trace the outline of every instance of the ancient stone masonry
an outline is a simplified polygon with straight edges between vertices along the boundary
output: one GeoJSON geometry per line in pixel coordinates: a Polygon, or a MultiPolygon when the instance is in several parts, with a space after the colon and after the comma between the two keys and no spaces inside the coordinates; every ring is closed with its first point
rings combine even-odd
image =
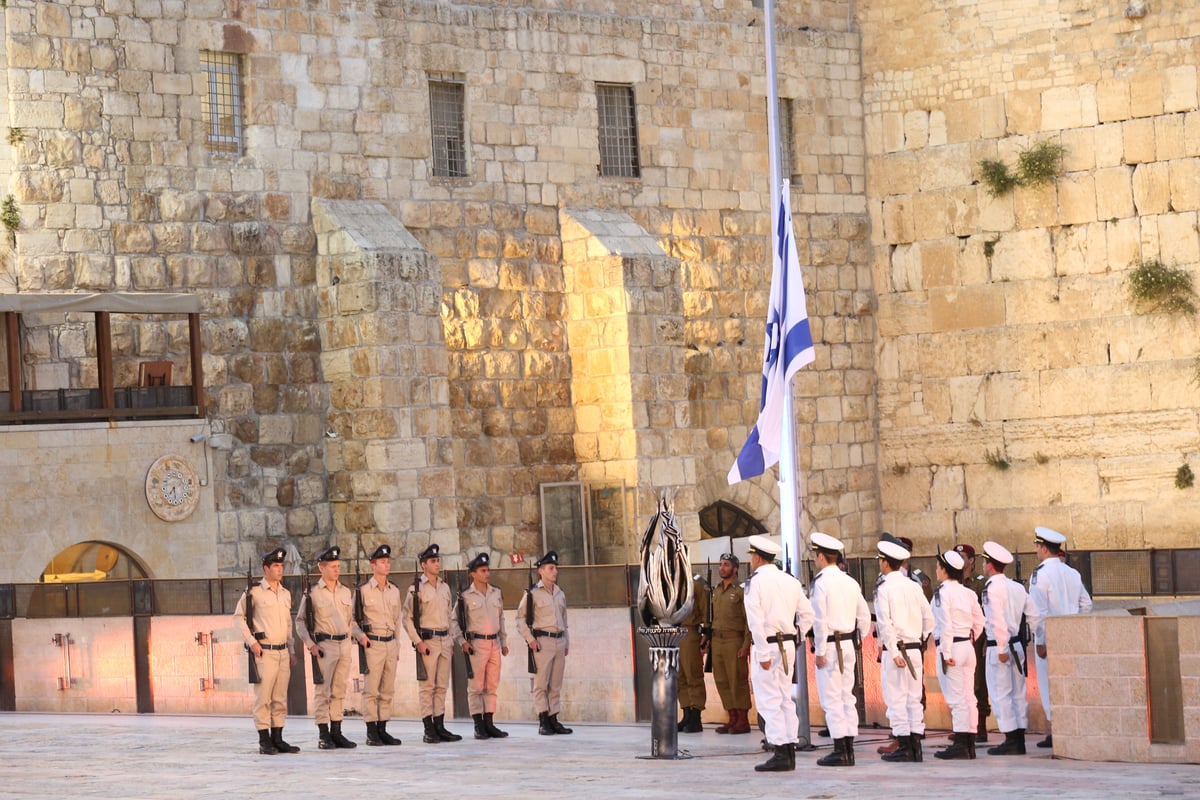
{"type": "Polygon", "coordinates": [[[1029,531],[1038,523],[1070,533],[1075,548],[1184,547],[1200,519],[1190,492],[1175,489],[1173,478],[1181,463],[1194,463],[1200,443],[1192,360],[1200,349],[1192,320],[1138,312],[1127,296],[1126,279],[1136,259],[1156,259],[1194,272],[1199,263],[1200,141],[1195,38],[1200,31],[1200,10],[1194,3],[990,2],[959,4],[909,0],[860,4],[871,237],[879,328],[877,363],[884,526],[912,535],[974,541],[989,537],[1029,550],[1029,531]],[[980,160],[1014,161],[1018,152],[1044,141],[1063,145],[1062,176],[1044,186],[992,197],[980,180],[980,160]]]}
{"type": "MultiPolygon", "coordinates": [[[[3,16],[7,125],[22,132],[2,167],[23,216],[3,283],[6,291],[191,290],[204,299],[204,367],[210,431],[231,434],[231,449],[211,451],[218,567],[239,570],[263,542],[287,540],[305,555],[329,539],[363,536],[390,540],[404,552],[436,539],[452,559],[469,550],[530,553],[542,548],[538,485],[547,482],[620,478],[631,488],[630,528],[652,510],[639,499],[676,485],[686,535],[697,537],[699,508],[727,498],[774,527],[778,514],[771,475],[730,489],[723,478],[757,413],[769,240],[762,12],[749,1],[672,3],[491,3],[478,5],[412,0],[333,0],[327,3],[214,0],[9,0],[3,16]],[[631,86],[636,116],[638,178],[599,177],[597,83],[631,86]],[[433,176],[429,81],[462,84],[465,178],[433,176]],[[241,151],[209,146],[207,53],[225,54],[240,70],[241,151]],[[594,213],[638,228],[636,249],[578,261],[565,257],[570,226],[594,213]],[[579,305],[592,290],[612,304],[602,328],[626,330],[619,350],[598,350],[583,330],[602,310],[579,305]],[[391,219],[402,248],[372,235],[349,249],[320,249],[353,230],[367,208],[372,219],[391,219]],[[627,402],[618,416],[593,403],[598,380],[627,402]]],[[[793,204],[819,359],[798,381],[807,523],[842,535],[866,537],[878,527],[871,288],[858,39],[845,3],[812,1],[779,8],[780,93],[794,102],[793,204]]],[[[32,325],[26,384],[87,383],[94,374],[94,344],[54,319],[32,325]]],[[[185,375],[188,355],[179,323],[128,318],[115,327],[119,381],[130,381],[139,360],[168,358],[185,375]]]]}

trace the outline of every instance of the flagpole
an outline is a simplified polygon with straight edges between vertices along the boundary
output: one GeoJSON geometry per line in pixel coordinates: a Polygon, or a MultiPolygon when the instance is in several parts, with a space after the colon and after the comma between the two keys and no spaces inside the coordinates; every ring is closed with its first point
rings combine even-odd
{"type": "MultiPolygon", "coordinates": [[[[780,448],[778,485],[780,501],[781,540],[786,551],[794,554],[791,567],[792,574],[798,578],[801,573],[801,555],[804,551],[800,548],[798,502],[799,492],[798,488],[794,423],[795,419],[791,386],[788,381],[783,388],[782,438],[780,448]]],[[[779,154],[778,92],[775,53],[774,0],[764,0],[765,55],[766,59],[768,100],[767,104],[770,184],[770,206],[772,217],[772,252],[779,246],[778,232],[785,221],[781,219],[781,194],[784,189],[779,154]]],[[[793,698],[796,704],[798,720],[798,750],[811,747],[807,660],[802,639],[796,643],[796,662],[797,680],[794,685],[793,698]]]]}

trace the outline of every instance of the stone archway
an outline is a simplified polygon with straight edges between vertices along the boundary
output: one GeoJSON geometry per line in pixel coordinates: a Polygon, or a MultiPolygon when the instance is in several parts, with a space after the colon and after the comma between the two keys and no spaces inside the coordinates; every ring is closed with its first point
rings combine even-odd
{"type": "Polygon", "coordinates": [[[122,546],[107,542],[88,540],[70,545],[51,558],[38,578],[40,583],[74,583],[94,581],[145,579],[149,574],[138,557],[122,546]]]}

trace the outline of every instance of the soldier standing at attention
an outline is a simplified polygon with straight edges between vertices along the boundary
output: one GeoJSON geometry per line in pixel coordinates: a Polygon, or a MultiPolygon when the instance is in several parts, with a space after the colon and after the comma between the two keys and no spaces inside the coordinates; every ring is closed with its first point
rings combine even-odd
{"type": "Polygon", "coordinates": [[[940,759],[974,759],[978,711],[973,688],[976,669],[974,641],[983,631],[984,617],[975,593],[961,584],[965,562],[961,554],[952,550],[939,555],[936,572],[940,583],[933,596],[934,637],[938,663],[937,674],[943,694],[952,716],[953,745],[934,754],[940,759]]]}
{"type": "Polygon", "coordinates": [[[706,692],[704,666],[701,645],[704,634],[702,630],[707,620],[708,610],[708,589],[696,575],[693,579],[693,595],[694,601],[691,615],[682,623],[687,632],[679,644],[678,699],[684,714],[677,727],[678,732],[698,733],[703,731],[701,714],[706,704],[706,692]]]}
{"type": "Polygon", "coordinates": [[[419,704],[424,729],[423,742],[428,743],[460,741],[462,737],[447,730],[444,724],[446,691],[449,685],[455,642],[462,639],[455,616],[453,595],[448,584],[439,578],[441,565],[439,546],[434,542],[418,555],[422,573],[419,581],[420,627],[413,620],[414,587],[410,587],[404,602],[403,621],[405,629],[424,662],[428,680],[420,681],[419,704]]]}
{"type": "Polygon", "coordinates": [[[762,535],[749,537],[751,575],[744,594],[747,620],[752,637],[752,653],[751,682],[758,711],[764,717],[766,738],[773,748],[773,756],[767,761],[754,767],[756,772],[794,771],[795,767],[794,745],[798,742],[798,719],[791,689],[798,641],[813,623],[813,610],[798,580],[775,566],[774,559],[782,548],[762,535]]]}
{"type": "Polygon", "coordinates": [[[367,732],[367,744],[371,746],[400,745],[401,741],[387,733],[386,726],[392,713],[399,648],[396,637],[400,626],[401,597],[399,588],[390,582],[390,545],[384,544],[377,547],[369,557],[372,575],[359,589],[365,622],[359,643],[364,645],[368,670],[366,674],[363,694],[364,716],[367,732]]]}
{"type": "Polygon", "coordinates": [[[840,567],[844,546],[842,542],[827,534],[816,532],[809,537],[818,571],[812,582],[811,599],[815,616],[813,626],[817,693],[834,745],[834,752],[817,760],[819,766],[855,766],[853,744],[858,732],[858,716],[854,691],[858,653],[855,645],[868,634],[871,624],[870,611],[857,582],[840,567]]]}
{"type": "Polygon", "coordinates": [[[748,659],[751,642],[744,603],[743,589],[735,580],[739,564],[737,556],[727,552],[721,556],[719,567],[720,582],[713,587],[712,602],[713,629],[710,633],[713,658],[713,677],[722,703],[729,715],[729,721],[715,729],[718,734],[745,734],[751,731],[748,715],[750,705],[748,659]]]}
{"type": "Polygon", "coordinates": [[[467,564],[472,584],[461,593],[459,602],[464,603],[465,630],[460,631],[462,638],[461,644],[471,663],[475,678],[467,686],[468,708],[475,722],[475,739],[506,738],[508,733],[495,727],[493,719],[497,703],[497,691],[500,679],[501,657],[509,654],[503,615],[503,597],[500,589],[490,585],[490,567],[488,553],[480,553],[467,564]]]}
{"type": "MultiPolygon", "coordinates": [[[[974,675],[974,693],[977,705],[978,720],[975,738],[975,743],[984,743],[988,742],[987,719],[991,712],[988,696],[985,664],[986,654],[985,636],[977,636],[974,642],[976,656],[976,669],[974,675]]],[[[978,603],[982,610],[982,597],[986,576],[975,573],[976,552],[972,545],[966,544],[958,544],[953,549],[964,558],[963,585],[975,592],[978,603]]]]}
{"type": "MultiPolygon", "coordinates": [[[[1041,700],[1048,725],[1051,721],[1051,715],[1045,623],[1047,617],[1091,613],[1092,600],[1082,583],[1079,573],[1059,558],[1067,536],[1052,529],[1038,526],[1035,530],[1036,552],[1040,562],[1029,577],[1029,594],[1038,611],[1039,620],[1034,630],[1036,676],[1041,700]]],[[[1038,748],[1049,748],[1053,746],[1052,734],[1037,743],[1038,748]]]]}
{"type": "Polygon", "coordinates": [[[357,745],[342,734],[343,708],[350,668],[352,647],[351,636],[357,641],[363,633],[353,621],[353,595],[350,589],[340,583],[340,549],[333,545],[316,558],[321,577],[302,598],[295,620],[297,635],[309,652],[317,658],[324,683],[314,686],[314,715],[319,731],[319,749],[353,748],[357,745]],[[308,631],[308,604],[311,597],[313,630],[308,631]]]}
{"type": "Polygon", "coordinates": [[[1007,577],[1003,571],[1013,560],[1012,553],[997,543],[988,540],[984,545],[986,582],[983,599],[987,650],[986,665],[988,689],[998,726],[1006,739],[1002,744],[988,750],[988,755],[1022,755],[1026,754],[1025,735],[1028,707],[1026,692],[1026,653],[1021,639],[1022,615],[1026,615],[1028,624],[1037,626],[1037,610],[1021,584],[1007,577]]]}
{"type": "Polygon", "coordinates": [[[287,691],[291,669],[295,661],[290,592],[281,584],[286,554],[284,548],[276,548],[262,555],[263,580],[242,594],[234,613],[234,621],[256,662],[260,682],[254,685],[254,717],[259,739],[259,752],[263,754],[296,753],[301,749],[282,740],[282,730],[285,723],[287,706],[287,691]],[[251,596],[252,619],[246,617],[247,594],[251,596]]]}
{"type": "Polygon", "coordinates": [[[573,733],[573,729],[563,726],[558,719],[561,708],[561,691],[569,642],[565,593],[557,586],[558,554],[551,550],[535,563],[540,580],[524,594],[517,610],[517,627],[519,633],[533,652],[536,671],[533,682],[534,705],[539,717],[539,735],[564,735],[573,733]],[[532,613],[526,610],[532,602],[532,613]]]}

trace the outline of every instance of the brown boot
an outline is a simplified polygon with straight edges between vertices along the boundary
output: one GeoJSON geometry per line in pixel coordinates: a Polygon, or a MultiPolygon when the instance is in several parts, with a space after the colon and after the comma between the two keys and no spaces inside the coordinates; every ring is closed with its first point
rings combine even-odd
{"type": "Polygon", "coordinates": [[[715,730],[717,734],[729,734],[735,725],[737,711],[732,710],[728,710],[728,720],[724,723],[718,726],[715,730]]]}
{"type": "Polygon", "coordinates": [[[734,734],[747,734],[751,732],[751,728],[748,717],[748,709],[736,709],[732,712],[737,714],[737,718],[730,730],[729,733],[734,734]]]}

